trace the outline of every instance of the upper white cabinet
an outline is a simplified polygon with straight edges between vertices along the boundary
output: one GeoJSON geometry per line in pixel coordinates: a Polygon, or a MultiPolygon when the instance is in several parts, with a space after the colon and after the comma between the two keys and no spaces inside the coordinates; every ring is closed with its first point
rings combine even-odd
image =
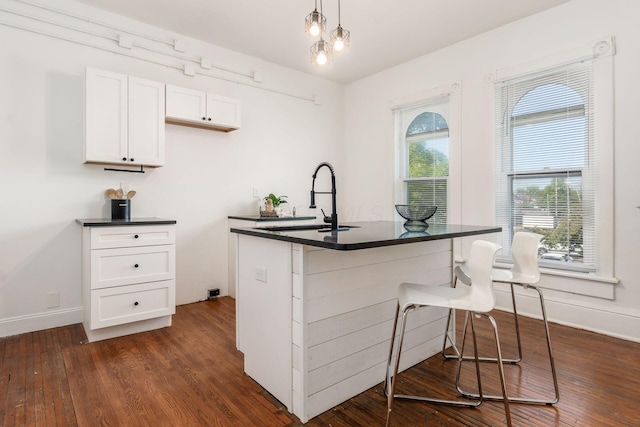
{"type": "Polygon", "coordinates": [[[241,120],[241,110],[240,101],[236,99],[215,95],[196,90],[168,85],[166,85],[166,123],[213,129],[228,132],[239,128],[241,120]]]}
{"type": "Polygon", "coordinates": [[[86,73],[86,125],[85,162],[127,165],[163,166],[165,161],[165,129],[164,125],[165,111],[165,84],[134,77],[95,69],[87,68],[86,73]]]}

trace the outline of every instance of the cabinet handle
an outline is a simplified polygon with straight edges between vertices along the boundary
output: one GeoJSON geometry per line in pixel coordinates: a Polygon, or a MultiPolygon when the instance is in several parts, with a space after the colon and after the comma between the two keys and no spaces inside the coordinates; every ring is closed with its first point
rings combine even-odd
{"type": "Polygon", "coordinates": [[[209,118],[208,117],[208,121],[211,121],[213,119],[209,118]]]}
{"type": "Polygon", "coordinates": [[[123,157],[122,160],[125,161],[128,159],[125,157],[123,157]]]}
{"type": "Polygon", "coordinates": [[[134,235],[134,238],[137,239],[139,238],[139,235],[135,234],[137,235],[134,235]]]}
{"type": "Polygon", "coordinates": [[[134,160],[134,158],[130,158],[130,161],[133,162],[134,160]]]}
{"type": "Polygon", "coordinates": [[[140,303],[136,301],[135,303],[134,301],[134,306],[138,306],[139,304],[140,303]]]}
{"type": "Polygon", "coordinates": [[[139,267],[139,264],[135,264],[134,267],[137,268],[139,267]]]}
{"type": "Polygon", "coordinates": [[[206,120],[206,117],[202,117],[202,120],[206,120]]]}

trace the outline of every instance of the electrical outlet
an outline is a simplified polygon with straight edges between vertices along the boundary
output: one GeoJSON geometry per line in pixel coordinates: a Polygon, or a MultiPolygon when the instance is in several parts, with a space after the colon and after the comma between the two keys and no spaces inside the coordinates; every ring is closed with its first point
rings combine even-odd
{"type": "Polygon", "coordinates": [[[256,187],[253,187],[252,190],[252,194],[253,198],[259,199],[258,190],[256,187]]]}
{"type": "Polygon", "coordinates": [[[57,292],[49,292],[47,295],[47,308],[55,308],[60,306],[60,296],[59,292],[55,291],[57,292]]]}
{"type": "Polygon", "coordinates": [[[215,289],[209,289],[207,293],[207,299],[211,299],[216,297],[220,295],[220,292],[218,288],[213,288],[215,289]]]}
{"type": "Polygon", "coordinates": [[[257,267],[255,269],[255,279],[258,281],[262,282],[267,283],[267,268],[257,267]]]}

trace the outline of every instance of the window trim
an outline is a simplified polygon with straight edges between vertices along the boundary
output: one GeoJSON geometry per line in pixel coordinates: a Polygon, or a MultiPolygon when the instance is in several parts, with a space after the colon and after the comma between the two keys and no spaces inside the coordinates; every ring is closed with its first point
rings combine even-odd
{"type": "Polygon", "coordinates": [[[495,78],[489,74],[486,80],[494,80],[497,84],[527,76],[549,69],[555,68],[589,59],[593,61],[594,107],[595,156],[599,164],[599,176],[597,187],[599,201],[595,208],[599,246],[597,250],[597,271],[588,273],[573,272],[565,270],[551,270],[542,266],[547,274],[572,277],[590,277],[594,280],[610,284],[618,281],[614,273],[614,195],[614,158],[613,154],[614,144],[614,95],[613,84],[614,80],[613,59],[615,52],[615,41],[613,37],[597,39],[592,43],[570,51],[548,56],[543,59],[496,71],[495,78]]]}
{"type": "MultiPolygon", "coordinates": [[[[400,186],[405,185],[406,180],[414,180],[415,178],[405,178],[401,169],[403,162],[402,156],[405,150],[401,145],[404,141],[404,133],[399,128],[397,110],[414,108],[436,104],[448,98],[449,109],[446,119],[449,127],[449,175],[447,179],[447,210],[448,222],[459,224],[461,220],[461,190],[460,173],[461,169],[460,150],[461,87],[460,82],[453,82],[446,86],[439,86],[417,93],[394,99],[389,104],[394,116],[395,161],[394,166],[394,189],[391,200],[395,204],[403,190],[400,186]]],[[[425,178],[417,178],[421,181],[425,178]]]]}

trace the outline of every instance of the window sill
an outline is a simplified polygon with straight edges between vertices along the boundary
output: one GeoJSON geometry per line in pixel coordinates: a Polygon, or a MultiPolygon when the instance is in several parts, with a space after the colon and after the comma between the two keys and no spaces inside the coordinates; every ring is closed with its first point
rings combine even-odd
{"type": "MultiPolygon", "coordinates": [[[[542,276],[539,283],[541,288],[570,293],[611,300],[614,300],[614,289],[619,280],[614,277],[606,277],[598,276],[592,273],[586,273],[571,271],[542,268],[540,269],[542,276]]],[[[494,267],[504,269],[511,269],[511,264],[496,263],[494,267]]]]}

